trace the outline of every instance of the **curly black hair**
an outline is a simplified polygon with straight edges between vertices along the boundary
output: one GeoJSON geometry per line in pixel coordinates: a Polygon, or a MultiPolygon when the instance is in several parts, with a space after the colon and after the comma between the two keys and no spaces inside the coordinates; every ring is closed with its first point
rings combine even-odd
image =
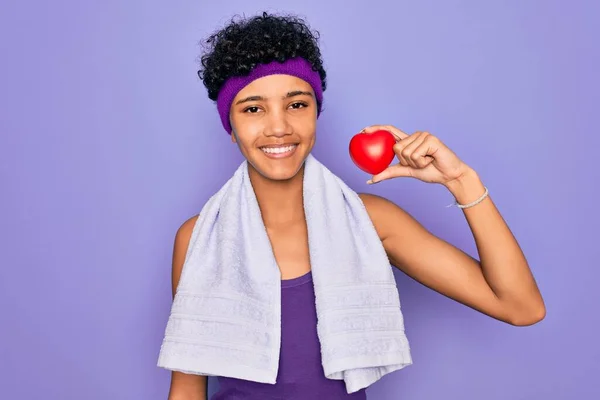
{"type": "Polygon", "coordinates": [[[311,30],[305,21],[300,17],[289,15],[271,15],[265,12],[260,15],[236,22],[234,17],[229,25],[209,36],[205,42],[205,54],[201,56],[201,68],[198,75],[207,89],[209,98],[215,102],[222,86],[230,76],[247,76],[256,65],[270,62],[275,60],[282,62],[298,56],[306,59],[319,74],[321,78],[323,92],[326,88],[326,74],[318,44],[319,32],[311,30]]]}

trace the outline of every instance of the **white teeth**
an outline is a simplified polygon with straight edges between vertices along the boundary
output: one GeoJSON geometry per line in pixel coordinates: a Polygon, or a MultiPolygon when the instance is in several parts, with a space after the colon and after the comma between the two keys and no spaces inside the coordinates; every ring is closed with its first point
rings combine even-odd
{"type": "Polygon", "coordinates": [[[262,149],[265,153],[274,154],[279,154],[289,152],[293,150],[297,145],[291,145],[291,146],[272,148],[262,148],[262,149]]]}

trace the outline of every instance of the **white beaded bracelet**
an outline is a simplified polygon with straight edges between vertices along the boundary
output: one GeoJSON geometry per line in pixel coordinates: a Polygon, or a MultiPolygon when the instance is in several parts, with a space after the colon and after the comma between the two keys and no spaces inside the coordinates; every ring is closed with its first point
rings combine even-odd
{"type": "Polygon", "coordinates": [[[485,190],[484,194],[481,197],[474,201],[468,204],[462,205],[460,204],[456,201],[453,203],[446,206],[447,207],[455,206],[462,209],[468,208],[478,204],[484,200],[489,194],[488,188],[484,186],[485,190]]]}

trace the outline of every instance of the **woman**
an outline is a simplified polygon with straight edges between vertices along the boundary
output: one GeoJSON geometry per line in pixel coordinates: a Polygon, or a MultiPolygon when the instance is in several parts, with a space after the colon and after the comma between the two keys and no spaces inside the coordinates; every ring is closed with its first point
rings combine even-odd
{"type": "MultiPolygon", "coordinates": [[[[365,399],[364,388],[349,394],[344,388],[342,381],[325,378],[321,363],[316,327],[307,226],[303,205],[303,182],[305,161],[313,148],[316,137],[316,121],[321,109],[326,80],[316,36],[299,18],[264,15],[232,23],[207,39],[212,48],[202,58],[203,69],[199,73],[213,101],[231,94],[231,100],[219,109],[225,128],[246,159],[248,173],[281,276],[282,327],[280,364],[276,384],[268,384],[224,376],[219,377],[220,389],[213,399],[343,399],[365,399]],[[229,93],[228,79],[247,75],[259,66],[300,58],[309,64],[319,80],[301,79],[302,74],[273,73],[258,77],[229,93]]],[[[518,326],[532,325],[545,317],[545,306],[524,255],[475,171],[463,162],[435,136],[427,132],[404,133],[395,126],[377,126],[364,128],[365,135],[380,129],[389,130],[396,138],[394,150],[400,162],[372,178],[369,183],[400,177],[409,177],[445,186],[456,199],[456,205],[462,209],[472,231],[481,259],[477,260],[428,232],[421,224],[392,202],[372,194],[359,194],[390,263],[427,287],[491,317],[518,326]]],[[[173,370],[169,399],[206,399],[207,379],[204,375],[173,370]]],[[[181,225],[175,237],[172,282],[175,296],[198,215],[181,225]]]]}

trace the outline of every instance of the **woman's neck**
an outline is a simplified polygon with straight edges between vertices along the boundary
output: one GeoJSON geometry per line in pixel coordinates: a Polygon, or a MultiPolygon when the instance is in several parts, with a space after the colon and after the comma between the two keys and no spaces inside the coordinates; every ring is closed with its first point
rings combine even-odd
{"type": "Polygon", "coordinates": [[[304,164],[296,175],[289,180],[281,181],[271,180],[263,176],[253,168],[249,168],[249,177],[255,193],[262,216],[263,221],[266,227],[274,227],[299,221],[305,219],[303,204],[303,186],[304,164]]]}

